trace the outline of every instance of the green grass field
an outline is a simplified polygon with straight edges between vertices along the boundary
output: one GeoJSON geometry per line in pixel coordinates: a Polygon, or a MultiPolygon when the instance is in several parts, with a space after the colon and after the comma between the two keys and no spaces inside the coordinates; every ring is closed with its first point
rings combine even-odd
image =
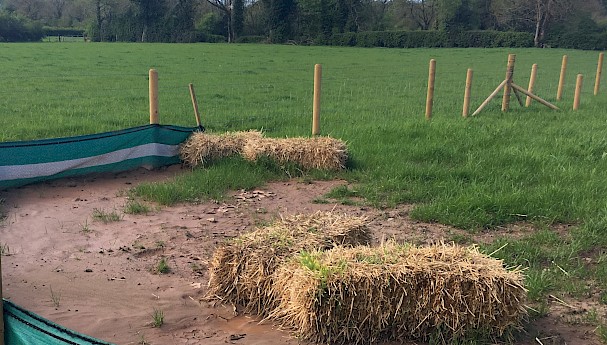
{"type": "MultiPolygon", "coordinates": [[[[264,45],[152,44],[0,44],[0,142],[91,133],[145,124],[148,120],[147,70],[154,67],[159,71],[161,123],[194,126],[187,83],[195,84],[205,127],[213,132],[262,128],[269,137],[310,135],[314,63],[323,64],[321,132],[347,141],[351,154],[350,171],[331,176],[321,172],[310,172],[305,178],[341,177],[356,184],[355,194],[377,207],[390,207],[400,203],[416,203],[412,216],[417,219],[449,224],[474,232],[520,221],[532,223],[539,231],[523,239],[501,239],[486,248],[488,253],[508,243],[497,255],[509,264],[529,267],[527,285],[540,313],[549,293],[575,298],[589,293],[604,306],[607,300],[607,205],[607,80],[598,96],[592,96],[598,52],[530,49],[376,49],[264,45]],[[526,88],[532,63],[540,65],[535,93],[563,109],[557,113],[535,103],[529,108],[521,108],[513,97],[510,113],[500,112],[501,97],[493,101],[487,109],[475,118],[461,119],[461,111],[466,68],[474,68],[472,107],[476,108],[504,78],[508,52],[518,54],[514,82],[526,88]],[[436,94],[433,120],[423,119],[429,59],[437,59],[436,94]],[[562,54],[570,56],[563,102],[555,102],[562,54]],[[571,111],[575,79],[579,72],[585,77],[581,108],[578,112],[571,111]],[[569,235],[560,235],[550,227],[560,223],[576,225],[569,235]]],[[[163,185],[143,185],[134,192],[165,204],[219,197],[228,188],[251,188],[268,180],[285,178],[285,172],[271,164],[251,165],[238,159],[230,159],[163,185]]]]}

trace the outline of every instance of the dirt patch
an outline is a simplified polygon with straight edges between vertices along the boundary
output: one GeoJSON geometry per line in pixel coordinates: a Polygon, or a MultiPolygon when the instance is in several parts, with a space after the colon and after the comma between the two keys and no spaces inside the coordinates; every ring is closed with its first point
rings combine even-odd
{"type": "MultiPolygon", "coordinates": [[[[8,254],[2,257],[4,296],[24,307],[64,326],[118,344],[298,344],[299,340],[250,316],[240,314],[235,306],[222,306],[199,301],[206,291],[208,262],[217,243],[284,215],[321,210],[334,210],[368,217],[375,243],[390,238],[422,244],[440,241],[490,241],[501,235],[518,236],[534,229],[519,225],[491,233],[473,234],[446,226],[412,221],[408,215],[411,207],[407,205],[388,210],[379,210],[364,206],[313,202],[337,186],[348,184],[344,181],[305,182],[296,180],[272,183],[253,191],[236,191],[224,202],[211,202],[156,208],[147,215],[124,214],[123,209],[128,200],[124,191],[143,181],[159,181],[182,173],[178,166],[154,172],[142,170],[126,173],[61,180],[1,192],[0,199],[5,199],[3,207],[6,218],[0,224],[0,244],[8,254]],[[92,215],[95,210],[119,213],[122,220],[105,223],[95,220],[92,215]],[[153,309],[163,310],[166,322],[159,328],[151,327],[153,309]],[[163,257],[171,270],[165,274],[157,274],[157,265],[163,257]]],[[[547,317],[534,321],[517,343],[538,344],[536,337],[544,344],[600,344],[593,328],[584,324],[583,319],[568,319],[570,309],[554,302],[547,317]]],[[[604,306],[573,306],[587,311],[596,310],[604,315],[604,306]]]]}

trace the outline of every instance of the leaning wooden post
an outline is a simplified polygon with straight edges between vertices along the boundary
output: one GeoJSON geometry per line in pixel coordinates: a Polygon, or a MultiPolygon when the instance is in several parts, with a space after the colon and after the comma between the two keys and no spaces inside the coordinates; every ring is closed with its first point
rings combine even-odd
{"type": "MultiPolygon", "coordinates": [[[[531,74],[527,91],[531,94],[533,93],[534,87],[536,81],[537,75],[537,68],[538,68],[537,64],[533,64],[532,67],[531,74]]],[[[530,96],[527,96],[525,106],[528,107],[531,105],[532,99],[530,96]]]]}
{"type": "Polygon", "coordinates": [[[0,345],[4,345],[5,344],[4,339],[4,335],[5,331],[4,328],[3,307],[3,303],[2,282],[2,268],[1,257],[2,255],[0,253],[0,345]]]}
{"type": "Polygon", "coordinates": [[[429,68],[428,87],[427,92],[426,109],[425,116],[426,120],[430,120],[432,116],[432,112],[434,95],[435,81],[436,63],[435,59],[431,59],[429,64],[429,68]]]}
{"type": "Polygon", "coordinates": [[[564,55],[562,59],[562,63],[561,68],[559,80],[556,100],[559,101],[562,99],[565,77],[567,66],[568,56],[564,55]]]}
{"type": "Polygon", "coordinates": [[[198,129],[199,128],[203,125],[201,125],[201,121],[198,104],[193,84],[189,82],[189,89],[192,103],[194,111],[195,118],[197,125],[198,129]]]}
{"type": "Polygon", "coordinates": [[[595,82],[594,91],[594,96],[598,95],[600,85],[600,81],[602,73],[603,62],[604,58],[604,54],[602,51],[599,55],[595,82]]]}
{"type": "Polygon", "coordinates": [[[508,57],[507,69],[506,76],[505,81],[506,79],[506,83],[504,86],[504,91],[502,105],[502,111],[505,112],[509,110],[509,108],[511,93],[512,88],[511,88],[514,70],[515,60],[516,54],[509,54],[508,57]]]}
{"type": "Polygon", "coordinates": [[[149,69],[149,94],[150,116],[150,124],[159,124],[158,98],[158,72],[154,69],[149,69]]]}
{"type": "Polygon", "coordinates": [[[574,97],[573,110],[575,111],[579,109],[580,102],[580,98],[583,80],[583,75],[578,73],[576,81],[576,85],[574,97]]]}
{"type": "Polygon", "coordinates": [[[473,75],[473,70],[469,68],[467,71],[467,74],[465,88],[464,99],[462,115],[464,118],[468,117],[470,108],[470,105],[471,91],[473,75]]]}
{"type": "Polygon", "coordinates": [[[316,63],[314,71],[314,83],[313,106],[313,114],[312,135],[314,136],[320,134],[320,110],[321,90],[322,70],[322,66],[316,63]]]}

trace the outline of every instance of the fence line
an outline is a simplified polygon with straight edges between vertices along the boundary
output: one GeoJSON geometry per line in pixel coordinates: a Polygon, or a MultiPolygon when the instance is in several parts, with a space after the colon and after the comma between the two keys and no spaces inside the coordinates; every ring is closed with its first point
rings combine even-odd
{"type": "MultiPolygon", "coordinates": [[[[275,127],[287,122],[286,118],[294,118],[309,126],[313,91],[313,66],[302,68],[273,70],[265,76],[262,71],[256,74],[236,70],[228,76],[233,79],[226,82],[221,78],[173,72],[166,73],[159,67],[158,93],[160,112],[175,114],[167,118],[172,121],[180,114],[189,121],[191,112],[188,89],[188,82],[194,82],[198,87],[206,119],[222,126],[263,126],[263,122],[268,122],[275,127]],[[239,109],[240,114],[234,113],[234,109],[239,109]]],[[[78,116],[91,117],[102,112],[127,114],[147,112],[146,105],[148,76],[139,72],[123,74],[109,73],[105,75],[83,73],[56,77],[44,76],[27,76],[0,85],[0,116],[4,114],[24,113],[31,117],[49,112],[74,117],[78,116]],[[48,86],[43,82],[59,78],[60,84],[48,86]],[[99,75],[99,80],[93,88],[89,76],[99,75]]],[[[421,116],[424,105],[421,94],[425,81],[422,71],[402,69],[385,73],[381,65],[371,66],[379,71],[367,70],[357,74],[344,75],[337,72],[349,71],[348,67],[339,67],[328,65],[325,69],[322,94],[324,111],[328,114],[327,120],[331,121],[331,114],[339,115],[354,111],[372,116],[404,113],[408,116],[421,116]]],[[[453,68],[444,67],[440,59],[436,59],[440,67],[435,73],[433,105],[434,111],[454,117],[456,113],[452,94],[461,100],[462,85],[464,85],[464,66],[453,68]]],[[[478,102],[484,92],[495,86],[503,72],[483,68],[474,71],[475,79],[468,97],[470,105],[478,102]]],[[[551,93],[556,83],[555,70],[548,71],[544,67],[535,87],[540,95],[551,93]]],[[[562,89],[566,95],[573,82],[563,77],[562,89]]],[[[599,86],[602,68],[600,62],[595,66],[597,71],[595,89],[599,86]]],[[[516,80],[528,79],[519,67],[516,80]]],[[[589,89],[579,91],[580,96],[593,92],[589,89]]],[[[579,69],[575,60],[571,60],[571,68],[579,69]]],[[[123,119],[109,121],[119,125],[123,119]]],[[[212,73],[216,77],[223,75],[217,71],[212,73]]],[[[583,69],[588,73],[588,62],[583,69]]]]}

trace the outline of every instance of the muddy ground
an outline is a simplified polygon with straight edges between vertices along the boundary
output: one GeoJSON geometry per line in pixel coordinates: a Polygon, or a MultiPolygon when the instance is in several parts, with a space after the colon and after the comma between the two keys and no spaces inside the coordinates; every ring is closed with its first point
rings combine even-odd
{"type": "MultiPolygon", "coordinates": [[[[517,224],[489,232],[472,235],[464,231],[437,224],[423,223],[411,220],[408,214],[412,206],[404,205],[395,209],[381,210],[359,205],[347,206],[323,198],[324,194],[346,181],[310,181],[293,180],[268,184],[253,191],[234,191],[225,201],[162,207],[150,204],[152,212],[140,215],[124,214],[124,207],[129,200],[125,191],[143,181],[160,181],[185,172],[180,167],[173,167],[158,171],[137,170],[133,172],[64,179],[0,192],[1,206],[6,218],[0,222],[0,244],[5,252],[2,261],[4,297],[59,324],[116,344],[297,344],[301,342],[285,331],[278,330],[269,323],[260,324],[254,316],[242,315],[231,306],[214,305],[200,300],[205,293],[208,278],[207,269],[208,262],[217,244],[279,216],[321,210],[331,210],[368,217],[375,241],[391,238],[422,244],[440,240],[450,241],[455,238],[468,238],[478,242],[491,241],[499,236],[519,237],[533,230],[529,225],[517,224]],[[93,216],[95,212],[119,214],[121,220],[104,223],[93,216]],[[153,269],[163,256],[171,267],[169,274],[155,274],[153,269]],[[161,328],[152,327],[154,309],[163,311],[165,319],[161,328]]],[[[517,342],[523,344],[600,344],[595,327],[585,321],[585,316],[590,310],[598,311],[599,316],[607,315],[605,306],[591,304],[587,301],[561,299],[548,301],[550,310],[547,316],[533,321],[517,342]]]]}

